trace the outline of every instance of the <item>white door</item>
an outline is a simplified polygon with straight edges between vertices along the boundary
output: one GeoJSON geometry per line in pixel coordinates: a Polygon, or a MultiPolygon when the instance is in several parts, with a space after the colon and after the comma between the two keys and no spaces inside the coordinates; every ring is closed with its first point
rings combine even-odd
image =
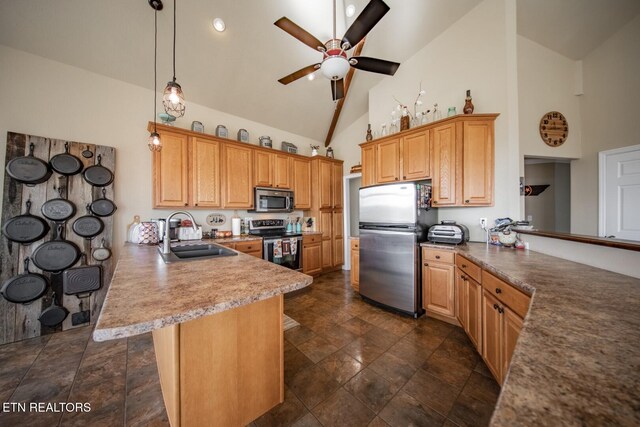
{"type": "Polygon", "coordinates": [[[640,145],[601,152],[599,154],[600,182],[600,223],[599,230],[600,236],[610,236],[620,239],[640,241],[640,145]]]}

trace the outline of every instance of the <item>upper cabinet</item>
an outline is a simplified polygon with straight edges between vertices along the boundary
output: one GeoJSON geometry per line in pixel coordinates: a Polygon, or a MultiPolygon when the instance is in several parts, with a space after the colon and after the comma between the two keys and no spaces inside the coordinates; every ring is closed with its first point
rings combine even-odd
{"type": "Polygon", "coordinates": [[[494,170],[494,122],[499,114],[473,114],[454,116],[374,141],[361,144],[362,166],[362,185],[367,186],[394,182],[431,180],[433,188],[433,206],[493,206],[494,170]]]}
{"type": "Polygon", "coordinates": [[[220,143],[217,141],[210,141],[195,137],[191,137],[191,192],[190,205],[197,207],[221,207],[221,196],[220,143]]]}
{"type": "Polygon", "coordinates": [[[275,157],[274,166],[274,173],[273,186],[277,188],[290,189],[292,188],[291,171],[291,157],[285,154],[276,153],[274,157],[275,157]]]}
{"type": "Polygon", "coordinates": [[[253,183],[252,179],[253,159],[253,151],[250,147],[246,147],[235,145],[225,144],[222,151],[223,167],[223,172],[226,179],[223,188],[223,208],[242,208],[249,209],[253,207],[253,183]]]}
{"type": "Polygon", "coordinates": [[[338,209],[343,208],[343,167],[342,163],[332,163],[332,190],[333,208],[338,209]]]}
{"type": "Polygon", "coordinates": [[[291,171],[293,184],[292,188],[294,192],[294,205],[295,209],[311,209],[311,165],[308,159],[292,158],[292,164],[291,171]]]}
{"type": "Polygon", "coordinates": [[[255,186],[264,187],[271,187],[287,189],[291,188],[291,171],[290,156],[284,154],[264,152],[256,150],[254,154],[254,176],[255,186]]]}
{"type": "Polygon", "coordinates": [[[189,205],[189,172],[190,168],[189,149],[189,136],[171,132],[163,132],[161,136],[163,147],[161,151],[153,153],[153,204],[155,208],[174,207],[181,207],[189,205]]]}

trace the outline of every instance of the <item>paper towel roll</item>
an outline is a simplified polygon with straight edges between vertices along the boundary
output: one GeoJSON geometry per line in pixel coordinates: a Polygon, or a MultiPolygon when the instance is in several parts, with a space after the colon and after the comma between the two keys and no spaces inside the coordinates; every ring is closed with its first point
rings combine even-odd
{"type": "Polygon", "coordinates": [[[239,236],[241,233],[241,219],[239,218],[232,218],[232,234],[235,236],[239,236]]]}

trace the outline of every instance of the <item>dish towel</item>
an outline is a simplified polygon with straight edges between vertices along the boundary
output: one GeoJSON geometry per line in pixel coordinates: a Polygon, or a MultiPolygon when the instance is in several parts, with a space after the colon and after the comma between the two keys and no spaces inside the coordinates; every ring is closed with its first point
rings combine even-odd
{"type": "Polygon", "coordinates": [[[292,238],[291,240],[290,238],[290,254],[293,256],[295,256],[297,252],[297,244],[298,240],[296,238],[292,238]]]}
{"type": "Polygon", "coordinates": [[[291,240],[289,239],[284,239],[282,242],[282,254],[283,256],[287,256],[290,255],[291,251],[291,240]]]}
{"type": "Polygon", "coordinates": [[[280,258],[283,256],[282,243],[283,243],[281,239],[273,241],[273,257],[276,258],[280,258]]]}

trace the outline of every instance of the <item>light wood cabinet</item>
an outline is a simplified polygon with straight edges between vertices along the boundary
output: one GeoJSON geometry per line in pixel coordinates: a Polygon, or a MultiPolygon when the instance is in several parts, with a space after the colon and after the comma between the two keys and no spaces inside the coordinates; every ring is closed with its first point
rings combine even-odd
{"type": "Polygon", "coordinates": [[[377,183],[376,174],[376,145],[370,145],[362,148],[361,156],[362,172],[362,186],[364,187],[374,185],[377,183]]]}
{"type": "Polygon", "coordinates": [[[425,131],[403,137],[401,141],[401,148],[402,158],[401,167],[402,181],[412,181],[425,179],[431,176],[430,171],[430,155],[429,132],[425,131]]]}
{"type": "Polygon", "coordinates": [[[323,270],[331,270],[333,266],[332,249],[332,240],[322,240],[322,264],[323,270]]]}
{"type": "Polygon", "coordinates": [[[320,211],[320,231],[322,232],[322,236],[323,240],[330,240],[332,236],[333,216],[331,211],[320,211]]]}
{"type": "Polygon", "coordinates": [[[456,140],[456,123],[450,123],[437,127],[431,130],[432,135],[434,168],[432,182],[433,187],[432,194],[432,203],[434,207],[455,205],[457,201],[458,184],[457,169],[458,154],[456,140]]]}
{"type": "Polygon", "coordinates": [[[498,302],[486,289],[483,293],[483,332],[482,355],[487,366],[499,383],[502,383],[502,364],[501,360],[502,356],[502,318],[501,314],[498,310],[500,307],[498,302]]]}
{"type": "Polygon", "coordinates": [[[351,238],[350,247],[351,264],[350,279],[351,285],[356,292],[359,292],[359,238],[351,238]]]}
{"type": "Polygon", "coordinates": [[[503,351],[502,358],[502,368],[503,382],[509,367],[516,343],[522,329],[523,321],[519,316],[507,307],[504,307],[503,320],[503,343],[502,347],[503,351]]]}
{"type": "Polygon", "coordinates": [[[189,202],[189,137],[178,133],[168,132],[161,132],[161,139],[164,148],[161,151],[153,153],[153,179],[154,183],[153,204],[155,208],[166,207],[181,207],[188,206],[189,202]]]}
{"type": "Polygon", "coordinates": [[[454,266],[451,264],[445,264],[430,262],[424,262],[423,266],[423,307],[427,310],[449,317],[455,317],[454,287],[455,285],[454,276],[454,266]]]}
{"type": "Polygon", "coordinates": [[[273,183],[276,188],[288,189],[292,188],[291,169],[291,157],[285,154],[275,154],[274,169],[274,178],[273,183]]]}
{"type": "Polygon", "coordinates": [[[223,173],[226,177],[224,186],[223,197],[223,208],[242,208],[249,209],[253,207],[253,166],[253,152],[252,148],[226,144],[223,148],[223,173]]]}
{"type": "Polygon", "coordinates": [[[311,275],[316,275],[322,272],[322,235],[311,235],[309,236],[303,236],[303,252],[302,256],[303,268],[303,273],[311,275]]]}
{"type": "Polygon", "coordinates": [[[317,190],[319,199],[318,204],[320,209],[333,208],[333,165],[330,161],[320,160],[313,163],[317,165],[318,170],[315,184],[312,179],[312,189],[317,190]]]}
{"type": "Polygon", "coordinates": [[[396,138],[377,144],[377,151],[376,155],[377,159],[377,169],[376,171],[377,183],[386,183],[398,181],[400,180],[400,138],[396,138]]]}
{"type": "Polygon", "coordinates": [[[466,301],[466,288],[465,277],[463,273],[456,267],[455,276],[455,294],[456,318],[460,324],[464,329],[467,322],[466,301]]]}
{"type": "Polygon", "coordinates": [[[191,178],[190,205],[196,207],[220,207],[221,203],[220,186],[221,182],[220,159],[220,143],[216,141],[211,141],[193,137],[191,139],[191,178]]]}
{"type": "Polygon", "coordinates": [[[273,187],[274,167],[274,154],[263,152],[254,152],[254,180],[255,186],[264,187],[273,187]]]}
{"type": "Polygon", "coordinates": [[[295,209],[311,209],[311,168],[310,161],[305,159],[293,158],[292,161],[292,188],[294,192],[294,205],[295,209]]]}
{"type": "Polygon", "coordinates": [[[344,238],[333,238],[333,245],[332,249],[333,253],[333,263],[332,267],[336,267],[341,266],[344,262],[344,238]]]}
{"type": "Polygon", "coordinates": [[[343,211],[334,211],[332,214],[332,237],[337,238],[344,238],[343,227],[343,211]]]}
{"type": "Polygon", "coordinates": [[[493,205],[493,197],[494,145],[493,137],[494,133],[494,121],[469,121],[463,123],[462,151],[463,155],[462,184],[463,182],[462,196],[463,204],[469,206],[478,205],[482,206],[493,205]]]}
{"type": "Polygon", "coordinates": [[[482,343],[482,288],[480,284],[471,278],[467,277],[465,281],[465,308],[466,312],[465,319],[465,331],[477,350],[480,351],[482,343]]]}
{"type": "Polygon", "coordinates": [[[343,209],[343,169],[342,164],[338,163],[332,163],[332,201],[333,199],[332,207],[335,209],[343,209]]]}
{"type": "Polygon", "coordinates": [[[252,241],[231,242],[225,243],[221,243],[222,246],[225,246],[243,253],[254,256],[258,258],[263,258],[263,245],[261,240],[250,240],[252,241]]]}

